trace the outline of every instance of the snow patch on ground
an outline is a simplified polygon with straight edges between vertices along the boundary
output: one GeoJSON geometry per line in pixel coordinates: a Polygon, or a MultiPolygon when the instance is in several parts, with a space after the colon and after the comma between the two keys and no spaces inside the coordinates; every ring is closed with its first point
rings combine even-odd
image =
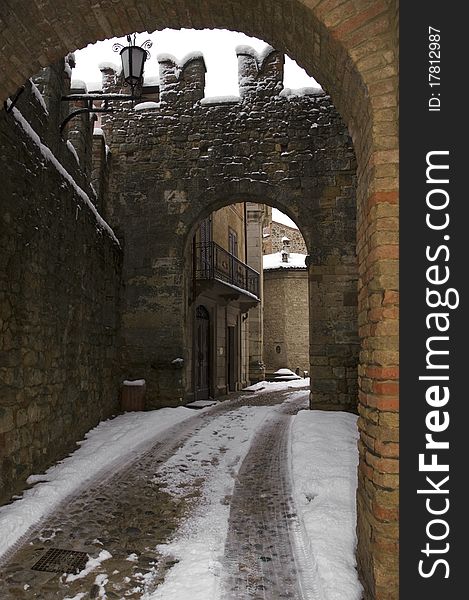
{"type": "Polygon", "coordinates": [[[302,410],[294,418],[291,431],[291,462],[294,498],[297,510],[307,535],[307,545],[318,566],[318,571],[325,600],[361,600],[362,588],[357,575],[355,558],[356,538],[356,497],[358,454],[357,446],[358,434],[356,416],[348,413],[302,410]]]}
{"type": "Polygon", "coordinates": [[[181,407],[144,412],[131,412],[103,422],[86,434],[84,440],[76,443],[81,447],[71,455],[49,469],[44,474],[29,476],[28,483],[37,483],[33,488],[25,491],[23,497],[8,505],[0,507],[0,557],[6,552],[33,526],[54,509],[70,494],[76,491],[104,469],[111,469],[113,465],[137,455],[142,448],[158,435],[168,428],[193,416],[193,410],[181,407]]]}
{"type": "Polygon", "coordinates": [[[65,582],[68,583],[72,582],[78,579],[81,579],[85,577],[94,570],[98,568],[105,560],[112,558],[112,556],[107,550],[102,550],[96,558],[90,557],[87,562],[83,570],[76,574],[68,574],[65,579],[65,582]]]}
{"type": "Polygon", "coordinates": [[[257,394],[262,393],[269,393],[274,391],[278,391],[287,390],[291,388],[309,388],[310,384],[310,377],[302,379],[302,378],[286,382],[277,382],[261,381],[245,388],[241,391],[252,392],[257,394]]]}
{"type": "Polygon", "coordinates": [[[158,482],[166,484],[166,491],[178,496],[186,494],[199,478],[204,480],[200,498],[194,506],[191,516],[180,528],[172,542],[158,547],[159,552],[179,560],[166,575],[164,583],[154,592],[144,594],[144,600],[209,600],[219,597],[221,565],[228,528],[229,500],[233,490],[236,475],[243,460],[248,451],[254,434],[272,407],[243,407],[214,418],[200,430],[165,464],[158,482]]]}

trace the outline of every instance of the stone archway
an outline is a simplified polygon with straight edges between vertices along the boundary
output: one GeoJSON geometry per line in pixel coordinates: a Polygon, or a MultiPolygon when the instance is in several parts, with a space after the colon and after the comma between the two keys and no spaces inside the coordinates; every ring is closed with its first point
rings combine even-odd
{"type": "Polygon", "coordinates": [[[0,89],[3,100],[41,67],[54,62],[69,51],[100,39],[133,31],[165,27],[224,27],[241,31],[265,39],[279,49],[286,51],[319,80],[331,95],[353,138],[358,164],[358,207],[359,309],[361,348],[360,369],[360,418],[361,440],[360,487],[358,497],[359,564],[368,598],[387,599],[397,596],[397,509],[398,505],[397,354],[397,177],[398,155],[397,124],[397,2],[392,0],[328,2],[313,0],[257,4],[208,0],[202,5],[184,0],[173,2],[146,0],[137,2],[81,1],[48,2],[10,5],[2,15],[2,53],[0,57],[0,89]]]}

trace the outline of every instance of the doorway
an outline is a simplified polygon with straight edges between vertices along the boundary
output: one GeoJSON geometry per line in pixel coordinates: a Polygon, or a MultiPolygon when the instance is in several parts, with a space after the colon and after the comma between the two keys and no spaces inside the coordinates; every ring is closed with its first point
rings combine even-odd
{"type": "Polygon", "coordinates": [[[196,344],[195,353],[195,399],[198,400],[208,399],[210,396],[210,316],[208,310],[202,305],[198,305],[196,311],[196,331],[195,340],[196,344]]]}

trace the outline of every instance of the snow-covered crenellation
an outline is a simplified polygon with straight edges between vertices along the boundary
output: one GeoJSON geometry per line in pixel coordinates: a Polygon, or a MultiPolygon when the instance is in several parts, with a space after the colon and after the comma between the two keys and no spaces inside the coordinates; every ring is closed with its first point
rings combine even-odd
{"type": "Polygon", "coordinates": [[[305,259],[307,255],[303,254],[295,253],[288,253],[288,262],[284,262],[282,259],[283,252],[276,252],[276,253],[264,255],[263,258],[263,269],[265,270],[282,268],[283,269],[293,269],[291,268],[300,269],[306,269],[305,259]]]}
{"type": "Polygon", "coordinates": [[[235,49],[237,56],[244,55],[249,56],[255,59],[260,70],[267,57],[271,54],[276,51],[272,46],[268,45],[260,52],[256,51],[255,49],[250,46],[246,45],[238,45],[235,49]]]}
{"type": "Polygon", "coordinates": [[[183,70],[188,63],[194,60],[204,60],[204,56],[202,51],[195,50],[185,55],[182,59],[177,59],[174,55],[167,53],[161,53],[157,55],[157,59],[159,63],[168,62],[172,62],[182,70],[183,70]]]}

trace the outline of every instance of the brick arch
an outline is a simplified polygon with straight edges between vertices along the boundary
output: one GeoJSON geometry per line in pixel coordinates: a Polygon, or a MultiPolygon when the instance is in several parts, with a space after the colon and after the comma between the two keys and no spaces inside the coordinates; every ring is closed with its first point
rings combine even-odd
{"type": "Polygon", "coordinates": [[[360,482],[358,498],[359,565],[368,598],[383,600],[397,597],[397,459],[398,453],[397,412],[397,177],[397,0],[346,0],[341,3],[323,0],[264,2],[260,11],[259,3],[207,0],[202,5],[188,0],[167,1],[141,0],[137,3],[82,0],[47,1],[41,2],[15,3],[2,13],[0,68],[0,91],[2,99],[13,93],[26,78],[70,51],[97,40],[134,31],[167,27],[224,27],[260,37],[289,54],[318,79],[331,95],[353,138],[358,162],[358,208],[359,308],[361,347],[360,380],[361,445],[360,482]]]}

